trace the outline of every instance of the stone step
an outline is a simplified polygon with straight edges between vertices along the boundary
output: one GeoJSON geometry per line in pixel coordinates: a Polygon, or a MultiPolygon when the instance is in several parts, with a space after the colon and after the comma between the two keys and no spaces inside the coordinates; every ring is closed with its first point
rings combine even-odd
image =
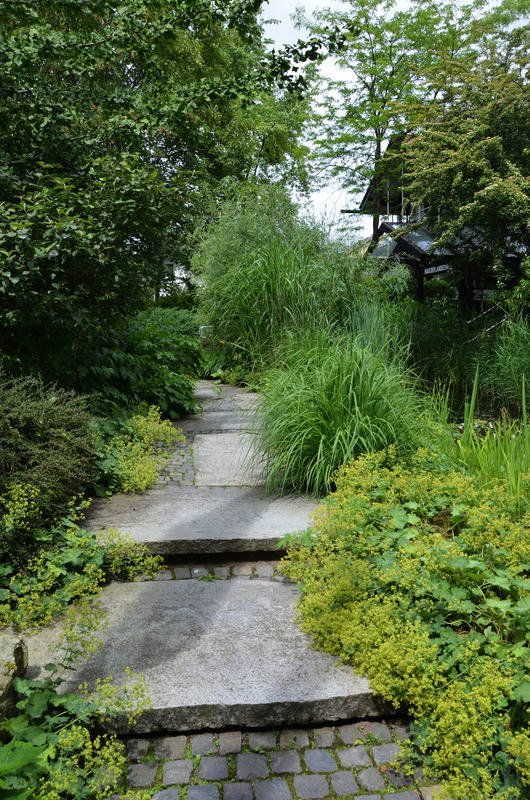
{"type": "Polygon", "coordinates": [[[231,432],[244,431],[252,426],[252,418],[248,412],[231,410],[221,411],[204,411],[203,413],[183,418],[176,423],[176,426],[182,429],[185,434],[191,434],[215,432],[231,432]]]}
{"type": "MultiPolygon", "coordinates": [[[[347,666],[338,666],[334,657],[312,649],[308,638],[294,621],[297,592],[295,585],[235,579],[211,582],[195,580],[121,584],[114,583],[104,589],[100,597],[109,625],[101,632],[102,648],[77,670],[65,688],[73,691],[84,681],[90,686],[110,675],[118,686],[124,681],[126,668],[143,674],[151,695],[152,707],[132,726],[124,717],[114,725],[120,733],[146,733],[248,727],[295,726],[361,717],[380,716],[385,710],[374,697],[367,681],[347,666]]],[[[42,632],[29,642],[30,672],[32,676],[52,658],[48,647],[55,636],[53,632],[42,632]]]]}
{"type": "Polygon", "coordinates": [[[200,486],[258,486],[263,484],[264,480],[262,460],[256,448],[256,438],[252,433],[244,432],[224,432],[220,433],[199,433],[195,435],[193,442],[193,461],[195,473],[195,485],[200,486]]]}
{"type": "Polygon", "coordinates": [[[267,496],[260,487],[182,487],[170,485],[162,490],[151,491],[141,495],[115,495],[109,500],[99,500],[94,503],[87,518],[86,527],[92,530],[114,527],[125,533],[130,533],[134,540],[146,544],[151,552],[166,555],[179,555],[203,553],[244,552],[275,552],[280,540],[286,533],[307,529],[310,515],[319,504],[313,498],[293,496],[267,496]]]}

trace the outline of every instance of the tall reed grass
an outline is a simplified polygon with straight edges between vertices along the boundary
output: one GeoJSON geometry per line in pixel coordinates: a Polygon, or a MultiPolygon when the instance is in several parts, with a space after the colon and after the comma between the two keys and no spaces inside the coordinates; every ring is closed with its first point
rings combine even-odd
{"type": "Polygon", "coordinates": [[[483,376],[483,382],[490,390],[499,405],[521,412],[522,408],[521,399],[524,398],[527,407],[530,402],[530,324],[521,317],[514,320],[509,320],[504,323],[498,334],[494,345],[492,358],[485,360],[481,365],[481,372],[483,376]]]}
{"type": "Polygon", "coordinates": [[[337,468],[360,453],[379,450],[393,444],[402,456],[416,448],[422,439],[421,400],[398,366],[388,363],[384,351],[373,352],[358,339],[344,336],[335,338],[321,332],[304,341],[299,338],[280,356],[281,367],[269,373],[264,383],[263,401],[258,412],[257,425],[260,448],[265,455],[269,489],[285,490],[291,488],[320,495],[330,489],[337,468]]]}
{"type": "MultiPolygon", "coordinates": [[[[508,492],[517,502],[521,509],[527,508],[530,501],[530,427],[527,416],[525,379],[523,375],[521,386],[521,418],[511,418],[505,413],[495,422],[476,421],[476,415],[479,385],[479,370],[477,369],[470,398],[465,402],[464,419],[460,435],[455,438],[445,437],[439,440],[445,443],[444,451],[456,466],[481,479],[485,484],[495,481],[505,482],[508,492]]],[[[448,424],[448,395],[446,393],[437,398],[435,415],[444,429],[448,424]]]]}
{"type": "Polygon", "coordinates": [[[309,255],[299,248],[286,246],[279,239],[264,247],[248,262],[234,265],[215,284],[208,287],[205,293],[204,302],[208,307],[208,316],[214,326],[217,337],[231,353],[236,350],[242,360],[254,367],[263,366],[272,352],[280,343],[287,332],[296,331],[303,335],[330,324],[327,314],[326,300],[333,292],[333,275],[309,255]]]}

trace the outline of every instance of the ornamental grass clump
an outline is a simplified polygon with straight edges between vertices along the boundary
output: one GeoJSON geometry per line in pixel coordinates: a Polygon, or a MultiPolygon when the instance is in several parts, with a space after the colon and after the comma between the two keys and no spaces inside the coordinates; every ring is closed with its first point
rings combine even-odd
{"type": "Polygon", "coordinates": [[[332,339],[328,334],[313,335],[311,344],[298,341],[283,353],[281,366],[268,374],[264,382],[263,397],[256,418],[260,449],[264,452],[268,488],[284,490],[291,488],[320,495],[331,487],[335,470],[357,454],[378,450],[393,443],[401,455],[408,455],[418,446],[422,437],[421,400],[396,360],[390,364],[384,350],[375,353],[356,339],[344,337],[332,339]]]}
{"type": "Polygon", "coordinates": [[[439,463],[439,456],[421,448],[406,465],[393,446],[381,452],[360,456],[337,472],[336,490],[316,512],[311,532],[291,539],[287,558],[282,563],[282,573],[301,583],[302,593],[299,610],[304,630],[313,636],[317,646],[340,657],[369,678],[374,691],[397,707],[413,714],[412,736],[426,756],[425,766],[433,778],[443,779],[444,797],[454,800],[523,800],[530,785],[530,580],[530,512],[511,495],[505,482],[492,480],[486,487],[480,480],[439,463]]]}

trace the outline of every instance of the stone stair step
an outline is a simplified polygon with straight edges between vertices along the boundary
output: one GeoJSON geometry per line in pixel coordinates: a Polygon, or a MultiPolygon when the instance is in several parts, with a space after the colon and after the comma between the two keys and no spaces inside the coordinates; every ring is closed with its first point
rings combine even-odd
{"type": "Polygon", "coordinates": [[[276,551],[280,539],[288,533],[308,528],[310,514],[316,509],[318,502],[309,497],[287,496],[282,497],[266,495],[262,488],[244,487],[182,487],[170,485],[162,490],[151,491],[141,495],[115,495],[109,500],[102,500],[95,502],[84,525],[91,530],[113,527],[132,536],[138,542],[146,544],[151,552],[166,555],[179,555],[205,553],[276,551]]]}
{"type": "Polygon", "coordinates": [[[241,432],[246,430],[252,425],[252,420],[248,412],[229,410],[224,411],[205,411],[198,415],[189,416],[182,419],[175,423],[177,427],[181,428],[185,434],[192,434],[216,432],[241,432]]]}
{"type": "MultiPolygon", "coordinates": [[[[366,679],[359,677],[350,667],[337,665],[335,658],[311,648],[310,640],[294,621],[297,592],[295,585],[233,579],[213,582],[194,580],[122,584],[114,583],[104,589],[100,599],[108,618],[108,627],[101,632],[102,649],[82,665],[71,678],[66,688],[73,691],[82,681],[92,685],[111,674],[117,686],[124,681],[126,667],[144,676],[151,695],[152,709],[145,711],[133,726],[123,717],[115,726],[120,733],[151,733],[168,731],[198,731],[242,726],[249,727],[295,726],[362,717],[379,716],[386,710],[374,697],[366,679]]],[[[29,645],[31,674],[52,659],[48,647],[51,639],[41,632],[29,645]]]]}
{"type": "Polygon", "coordinates": [[[200,486],[257,486],[264,483],[263,469],[255,446],[256,438],[252,433],[244,432],[226,432],[222,433],[196,433],[193,443],[193,458],[195,473],[195,485],[200,486]]]}

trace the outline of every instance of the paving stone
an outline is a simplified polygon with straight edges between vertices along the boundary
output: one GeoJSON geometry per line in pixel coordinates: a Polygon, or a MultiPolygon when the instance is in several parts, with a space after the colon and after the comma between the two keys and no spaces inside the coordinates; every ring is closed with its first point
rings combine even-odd
{"type": "Polygon", "coordinates": [[[209,734],[199,734],[190,737],[190,742],[193,755],[203,755],[216,752],[216,747],[214,741],[213,735],[209,734]]]}
{"type": "Polygon", "coordinates": [[[219,791],[216,786],[208,785],[198,785],[188,787],[188,800],[219,800],[219,791]]]}
{"type": "Polygon", "coordinates": [[[331,754],[327,750],[316,749],[305,750],[304,759],[307,766],[312,772],[332,772],[337,770],[337,763],[331,754]]]}
{"type": "MultiPolygon", "coordinates": [[[[179,800],[180,793],[178,788],[169,788],[158,792],[154,796],[153,794],[152,800],[179,800]]],[[[123,800],[122,798],[118,798],[118,800],[123,800]]]]}
{"type": "Polygon", "coordinates": [[[172,736],[168,737],[163,737],[154,741],[153,745],[155,757],[159,759],[183,759],[185,751],[187,740],[186,736],[172,736]]]}
{"type": "Polygon", "coordinates": [[[173,576],[170,570],[165,570],[163,571],[158,573],[154,576],[154,580],[158,581],[167,580],[172,580],[173,576]]]}
{"type": "Polygon", "coordinates": [[[391,742],[392,738],[391,733],[387,725],[383,723],[374,721],[370,721],[361,724],[362,729],[365,734],[369,734],[382,742],[391,742]]]}
{"type": "Polygon", "coordinates": [[[335,732],[334,728],[328,727],[322,727],[324,728],[314,729],[313,732],[316,744],[320,747],[333,747],[335,740],[335,732]]]}
{"type": "Polygon", "coordinates": [[[250,576],[252,573],[252,564],[247,563],[241,564],[233,564],[232,571],[232,575],[237,577],[242,576],[250,576]]]}
{"type": "Polygon", "coordinates": [[[381,796],[380,794],[374,795],[376,794],[372,794],[368,795],[364,794],[362,795],[357,795],[355,796],[355,800],[381,800],[381,796]]]}
{"type": "Polygon", "coordinates": [[[264,578],[271,578],[274,573],[274,567],[268,564],[266,565],[257,565],[257,573],[259,577],[264,578]]]}
{"type": "Polygon", "coordinates": [[[389,794],[385,794],[385,800],[421,800],[420,796],[417,792],[413,791],[404,791],[406,792],[393,793],[389,794]]]}
{"type": "Polygon", "coordinates": [[[266,757],[262,755],[253,753],[241,753],[237,755],[237,778],[242,780],[268,777],[269,773],[267,765],[266,757]]]}
{"type": "Polygon", "coordinates": [[[271,771],[278,774],[285,773],[293,774],[301,772],[301,767],[299,753],[295,750],[289,750],[287,751],[279,751],[271,753],[271,771]]]}
{"type": "Polygon", "coordinates": [[[226,732],[219,735],[219,753],[222,755],[235,754],[241,752],[242,741],[241,732],[226,732]]]}
{"type": "Polygon", "coordinates": [[[222,566],[224,567],[214,567],[214,573],[216,577],[224,578],[228,578],[230,571],[230,567],[226,567],[222,566]]]}
{"type": "Polygon", "coordinates": [[[294,787],[297,794],[302,800],[317,800],[329,797],[329,788],[327,780],[323,775],[296,775],[294,778],[294,787]]]}
{"type": "Polygon", "coordinates": [[[199,779],[214,781],[224,780],[228,778],[228,771],[226,758],[219,756],[203,756],[200,762],[199,779]]]}
{"type": "Polygon", "coordinates": [[[137,788],[142,787],[146,787],[150,785],[154,782],[158,768],[158,764],[150,763],[144,763],[140,764],[134,764],[129,766],[127,772],[127,781],[129,786],[137,788]]]}
{"type": "Polygon", "coordinates": [[[423,800],[437,800],[438,797],[441,790],[441,784],[431,786],[427,787],[421,787],[419,791],[421,796],[423,800]]]}
{"type": "Polygon", "coordinates": [[[392,743],[390,744],[376,745],[372,747],[372,757],[377,765],[386,764],[395,761],[400,751],[400,746],[396,744],[392,743]]]}
{"type": "Polygon", "coordinates": [[[342,739],[345,744],[353,745],[356,741],[360,740],[364,741],[365,737],[360,730],[359,723],[354,723],[352,724],[344,725],[339,727],[339,731],[342,739]]]}
{"type": "Polygon", "coordinates": [[[340,762],[343,767],[358,767],[367,766],[371,764],[369,756],[365,746],[361,745],[357,745],[338,752],[340,762]]]}
{"type": "Polygon", "coordinates": [[[193,762],[190,760],[175,760],[166,762],[163,766],[163,776],[162,781],[164,785],[179,784],[185,784],[189,783],[193,767],[193,762]]]}
{"type": "Polygon", "coordinates": [[[376,791],[385,787],[385,783],[381,774],[376,768],[371,767],[360,772],[356,776],[359,783],[362,788],[371,791],[376,791]]]}
{"type": "Polygon", "coordinates": [[[150,745],[150,741],[145,739],[131,739],[126,742],[126,748],[127,756],[130,761],[136,761],[144,758],[147,754],[150,745]]]}
{"type": "Polygon", "coordinates": [[[386,778],[391,784],[395,788],[401,788],[412,785],[415,781],[414,782],[414,777],[406,775],[400,772],[396,772],[395,770],[389,769],[385,773],[386,778]]]}
{"type": "MultiPolygon", "coordinates": [[[[188,486],[173,482],[165,486],[164,491],[149,491],[141,495],[115,495],[109,500],[97,499],[92,503],[85,526],[92,530],[99,530],[104,526],[127,530],[134,540],[145,544],[151,552],[166,555],[188,555],[195,553],[257,552],[262,551],[276,555],[278,542],[287,532],[308,528],[310,514],[319,506],[315,499],[306,497],[267,495],[262,487],[217,486],[212,488],[193,486],[193,474],[186,478],[192,485],[188,486]]],[[[175,575],[180,578],[186,578],[190,575],[175,575]]]]}
{"type": "Polygon", "coordinates": [[[189,567],[174,567],[173,572],[176,579],[189,579],[191,576],[191,572],[189,567]]]}
{"type": "Polygon", "coordinates": [[[252,786],[248,783],[238,782],[236,783],[228,783],[224,784],[224,800],[253,800],[252,786]]]}
{"type": "Polygon", "coordinates": [[[393,735],[398,741],[402,741],[409,738],[410,734],[409,730],[406,726],[400,725],[391,725],[391,731],[393,735]]]}
{"type": "Polygon", "coordinates": [[[359,791],[359,787],[352,773],[348,771],[340,771],[332,774],[331,779],[332,787],[335,793],[339,796],[349,795],[359,791]]]}
{"type": "Polygon", "coordinates": [[[291,792],[286,782],[280,778],[275,778],[265,781],[261,781],[254,783],[254,788],[256,800],[292,800],[291,792]]]}
{"type": "Polygon", "coordinates": [[[260,463],[260,457],[256,449],[256,438],[253,434],[244,432],[232,432],[228,433],[200,433],[195,436],[193,450],[197,486],[257,486],[264,483],[263,472],[263,467],[260,463]]]}
{"type": "Polygon", "coordinates": [[[276,748],[276,734],[273,732],[257,732],[249,734],[249,747],[254,750],[260,750],[258,749],[269,750],[276,748]]]}
{"type": "Polygon", "coordinates": [[[192,578],[208,577],[209,573],[208,569],[203,567],[195,567],[191,569],[191,574],[192,578]]]}
{"type": "MultiPolygon", "coordinates": [[[[221,730],[226,726],[280,726],[288,722],[293,728],[343,716],[346,710],[368,716],[380,707],[367,681],[329,654],[311,648],[309,639],[294,620],[298,598],[297,587],[266,582],[202,581],[152,581],[144,584],[111,582],[97,597],[108,620],[108,627],[101,633],[102,647],[70,676],[64,688],[73,691],[84,681],[91,690],[98,679],[112,674],[118,688],[127,681],[124,664],[144,675],[153,706],[147,710],[131,725],[123,714],[113,723],[118,733],[149,732],[162,734],[168,730],[221,730]],[[124,631],[126,620],[135,622],[124,631]]],[[[53,644],[60,631],[55,628],[28,638],[31,668],[42,666],[53,659],[53,644]]],[[[297,746],[308,746],[308,735],[303,731],[305,739],[297,746]]]]}
{"type": "Polygon", "coordinates": [[[280,747],[290,747],[303,748],[309,746],[309,737],[307,731],[302,729],[286,729],[281,732],[280,737],[280,747]]]}

